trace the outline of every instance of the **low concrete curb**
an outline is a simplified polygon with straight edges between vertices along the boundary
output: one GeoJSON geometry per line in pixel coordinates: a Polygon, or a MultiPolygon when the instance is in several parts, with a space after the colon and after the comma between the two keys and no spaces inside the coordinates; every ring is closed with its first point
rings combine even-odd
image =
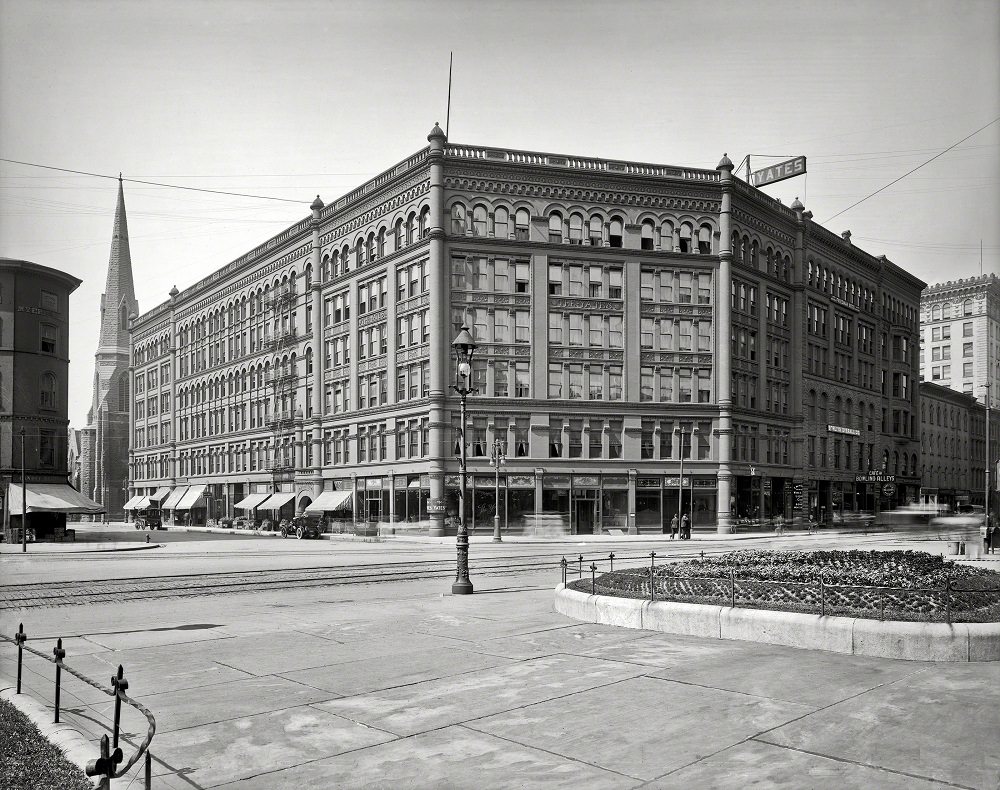
{"type": "Polygon", "coordinates": [[[875,620],[667,601],[653,601],[588,594],[566,588],[561,584],[555,588],[554,611],[581,621],[670,633],[756,642],[874,657],[910,660],[953,662],[1000,661],[1000,623],[937,623],[875,620]]]}
{"type": "MultiPolygon", "coordinates": [[[[38,702],[26,693],[16,694],[16,683],[5,677],[0,676],[0,698],[8,701],[29,718],[45,738],[62,751],[66,758],[84,772],[89,761],[99,757],[98,751],[77,729],[65,723],[52,723],[53,714],[52,709],[38,702]]],[[[96,788],[100,782],[100,777],[93,777],[89,779],[96,788]]]]}

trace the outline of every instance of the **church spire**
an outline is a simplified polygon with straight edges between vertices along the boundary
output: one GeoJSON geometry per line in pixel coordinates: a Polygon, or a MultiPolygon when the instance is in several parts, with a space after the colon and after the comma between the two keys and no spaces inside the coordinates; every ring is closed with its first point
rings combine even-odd
{"type": "Polygon", "coordinates": [[[118,191],[105,292],[101,301],[101,326],[98,353],[128,352],[128,318],[133,313],[138,313],[138,305],[135,297],[122,178],[119,173],[118,191]]]}

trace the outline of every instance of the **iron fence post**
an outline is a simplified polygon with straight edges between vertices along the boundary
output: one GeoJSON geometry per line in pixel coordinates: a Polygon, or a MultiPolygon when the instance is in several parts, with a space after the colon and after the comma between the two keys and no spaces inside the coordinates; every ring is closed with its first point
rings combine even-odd
{"type": "Polygon", "coordinates": [[[55,658],[56,673],[55,678],[54,707],[54,723],[60,723],[60,700],[62,660],[65,656],[65,651],[62,647],[62,639],[58,637],[56,647],[52,650],[55,658]]]}
{"type": "Polygon", "coordinates": [[[945,584],[946,608],[946,622],[950,624],[951,622],[951,581],[950,576],[947,576],[945,584]]]}
{"type": "Polygon", "coordinates": [[[610,564],[610,572],[613,572],[613,561],[615,556],[613,552],[611,552],[609,556],[610,564]]]}
{"type": "Polygon", "coordinates": [[[567,569],[568,563],[564,555],[560,563],[562,575],[562,583],[565,588],[567,581],[567,569]]]}
{"type": "MultiPolygon", "coordinates": [[[[121,702],[124,694],[128,687],[128,682],[123,673],[123,667],[119,664],[116,676],[112,677],[112,686],[115,692],[115,702],[113,726],[113,746],[116,750],[119,744],[120,724],[121,702]]],[[[112,776],[114,771],[112,766],[112,776]]]]}
{"type": "Polygon", "coordinates": [[[736,604],[735,593],[735,569],[731,569],[730,573],[731,589],[731,605],[734,609],[736,604]]]}
{"type": "Polygon", "coordinates": [[[578,577],[582,577],[583,560],[583,556],[581,553],[578,558],[578,577]]]}
{"type": "Polygon", "coordinates": [[[826,617],[825,594],[825,582],[822,572],[819,578],[820,588],[821,610],[821,615],[826,617]]]}
{"type": "Polygon", "coordinates": [[[151,780],[152,774],[152,760],[151,753],[147,750],[145,754],[144,769],[144,781],[146,790],[151,790],[152,786],[151,780]]]}
{"type": "Polygon", "coordinates": [[[885,617],[884,594],[884,588],[879,587],[879,602],[880,620],[884,621],[885,617]]]}
{"type": "Polygon", "coordinates": [[[23,645],[27,638],[23,628],[23,623],[19,623],[19,631],[15,635],[15,639],[18,651],[17,668],[16,693],[21,694],[22,676],[23,645]]]}
{"type": "Polygon", "coordinates": [[[592,562],[590,567],[592,574],[592,594],[596,594],[596,571],[597,567],[595,562],[592,562]]]}
{"type": "Polygon", "coordinates": [[[651,561],[650,564],[649,578],[650,584],[650,600],[651,602],[655,601],[654,574],[654,564],[656,555],[655,551],[651,551],[650,556],[651,561]]]}

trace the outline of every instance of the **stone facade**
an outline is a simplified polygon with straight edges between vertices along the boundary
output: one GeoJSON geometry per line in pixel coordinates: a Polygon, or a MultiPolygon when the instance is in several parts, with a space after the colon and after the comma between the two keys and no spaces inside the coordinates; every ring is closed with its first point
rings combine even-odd
{"type": "Polygon", "coordinates": [[[875,467],[900,476],[900,488],[883,505],[917,495],[916,351],[920,282],[883,257],[874,257],[818,225],[798,200],[788,208],[734,177],[728,157],[709,170],[449,144],[436,126],[426,148],[328,206],[317,198],[310,216],[137,319],[133,326],[132,480],[138,494],[161,487],[206,486],[182,518],[224,518],[248,494],[286,492],[285,517],[329,491],[345,492],[348,519],[445,530],[445,515],[457,508],[459,415],[451,341],[465,323],[477,339],[465,441],[469,452],[469,520],[477,530],[492,528],[497,480],[489,456],[498,441],[507,453],[500,477],[501,515],[509,529],[533,531],[661,530],[679,505],[701,526],[730,531],[738,518],[823,516],[873,507],[871,492],[854,487],[855,474],[875,467]],[[809,439],[828,441],[823,459],[806,457],[809,439]]]}

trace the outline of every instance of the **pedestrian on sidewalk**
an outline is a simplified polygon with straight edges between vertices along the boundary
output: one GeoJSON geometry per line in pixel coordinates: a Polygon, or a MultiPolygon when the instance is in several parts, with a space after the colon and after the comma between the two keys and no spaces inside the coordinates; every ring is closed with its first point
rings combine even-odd
{"type": "Polygon", "coordinates": [[[673,540],[677,534],[678,530],[678,525],[679,523],[677,514],[675,513],[671,521],[670,526],[670,539],[673,540]]]}
{"type": "Polygon", "coordinates": [[[681,520],[681,539],[691,539],[690,520],[687,514],[684,513],[681,520]]]}

